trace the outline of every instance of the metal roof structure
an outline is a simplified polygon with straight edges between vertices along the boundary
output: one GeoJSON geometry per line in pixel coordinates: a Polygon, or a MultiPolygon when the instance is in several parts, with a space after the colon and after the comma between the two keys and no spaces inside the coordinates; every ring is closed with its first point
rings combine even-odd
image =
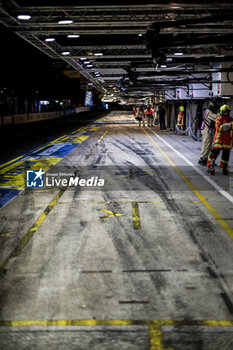
{"type": "Polygon", "coordinates": [[[128,0],[122,1],[96,1],[90,0],[82,1],[55,1],[1,0],[0,5],[0,21],[22,38],[50,57],[55,60],[63,60],[73,69],[77,70],[91,82],[100,91],[107,94],[116,94],[121,95],[155,93],[191,83],[213,83],[212,72],[233,72],[232,67],[228,68],[216,67],[213,62],[233,62],[233,3],[229,1],[200,1],[196,0],[176,1],[159,1],[155,0],[135,1],[128,0]],[[31,15],[30,20],[19,19],[18,15],[31,15]],[[59,24],[59,21],[70,20],[68,24],[59,24]],[[52,41],[45,41],[49,38],[56,39],[52,41]]]}

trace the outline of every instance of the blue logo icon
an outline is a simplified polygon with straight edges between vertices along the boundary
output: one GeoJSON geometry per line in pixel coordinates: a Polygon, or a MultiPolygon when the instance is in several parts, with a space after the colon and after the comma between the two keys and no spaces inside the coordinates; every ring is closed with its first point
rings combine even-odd
{"type": "Polygon", "coordinates": [[[33,187],[37,188],[38,187],[43,187],[44,185],[44,174],[45,172],[41,169],[39,170],[28,170],[27,173],[26,186],[29,187],[33,187]]]}

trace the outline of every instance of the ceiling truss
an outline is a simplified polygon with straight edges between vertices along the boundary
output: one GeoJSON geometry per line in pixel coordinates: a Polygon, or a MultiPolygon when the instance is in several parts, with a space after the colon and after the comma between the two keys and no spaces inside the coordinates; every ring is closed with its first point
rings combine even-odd
{"type": "MultiPolygon", "coordinates": [[[[144,1],[140,4],[133,5],[131,1],[119,1],[120,5],[96,5],[96,1],[87,0],[85,5],[77,6],[74,0],[69,7],[66,0],[62,6],[50,6],[48,0],[45,6],[30,6],[26,0],[3,0],[0,4],[0,22],[9,28],[22,38],[54,60],[62,60],[72,69],[77,70],[99,90],[105,93],[111,93],[115,86],[121,87],[119,83],[123,79],[128,85],[128,89],[146,89],[156,91],[165,87],[169,88],[193,81],[189,76],[190,72],[195,76],[198,72],[206,73],[208,77],[202,81],[209,82],[213,62],[233,61],[233,3],[226,1],[218,2],[214,1],[181,1],[177,2],[163,1],[144,1]],[[18,14],[29,13],[32,18],[28,21],[21,21],[17,19],[18,14]],[[58,21],[62,19],[69,19],[74,22],[67,25],[59,25],[58,21]],[[75,40],[67,39],[68,34],[77,34],[81,37],[75,40]],[[84,64],[82,58],[87,58],[90,62],[91,68],[84,64]],[[158,67],[163,62],[167,67],[159,71],[158,67]],[[55,41],[49,42],[44,40],[49,37],[54,37],[55,41]],[[177,57],[176,52],[182,52],[182,57],[177,57]],[[62,55],[65,51],[70,53],[66,56],[62,55]],[[113,87],[109,87],[111,82],[115,83],[113,87]],[[103,56],[96,56],[100,52],[103,56]],[[177,78],[182,75],[182,80],[177,78]]],[[[118,93],[124,94],[123,90],[118,93]]]]}

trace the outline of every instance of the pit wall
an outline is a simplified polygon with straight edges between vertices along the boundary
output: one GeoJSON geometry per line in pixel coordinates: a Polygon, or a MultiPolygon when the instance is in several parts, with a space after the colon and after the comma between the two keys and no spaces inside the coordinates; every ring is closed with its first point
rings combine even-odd
{"type": "Polygon", "coordinates": [[[0,116],[0,126],[5,125],[14,125],[19,124],[30,123],[45,120],[60,118],[63,118],[70,115],[88,111],[92,109],[89,107],[78,107],[74,109],[70,109],[63,112],[59,111],[55,112],[33,113],[25,114],[12,115],[4,116],[0,116]]]}

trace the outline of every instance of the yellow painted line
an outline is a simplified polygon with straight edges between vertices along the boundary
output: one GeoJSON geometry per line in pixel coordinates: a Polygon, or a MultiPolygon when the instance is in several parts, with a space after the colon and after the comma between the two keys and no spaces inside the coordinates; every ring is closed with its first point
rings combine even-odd
{"type": "Polygon", "coordinates": [[[68,139],[70,136],[67,136],[63,138],[59,141],[63,141],[62,142],[68,139]]]}
{"type": "Polygon", "coordinates": [[[101,127],[93,127],[87,126],[85,127],[81,127],[72,132],[71,135],[73,135],[77,133],[77,132],[86,131],[96,131],[101,127]]]}
{"type": "Polygon", "coordinates": [[[50,188],[42,190],[37,190],[34,192],[41,192],[54,191],[58,189],[54,188],[48,189],[50,188]]]}
{"type": "Polygon", "coordinates": [[[159,328],[153,326],[149,326],[149,330],[150,346],[150,350],[164,350],[164,348],[162,338],[162,330],[159,328]]]}
{"type": "Polygon", "coordinates": [[[140,218],[138,202],[132,202],[132,210],[133,222],[133,226],[135,230],[140,230],[141,228],[140,218]]]}
{"type": "MultiPolygon", "coordinates": [[[[156,200],[158,201],[137,201],[137,203],[142,203],[151,204],[155,203],[153,204],[163,203],[163,201],[162,201],[156,200]]],[[[131,204],[136,202],[134,201],[111,201],[111,203],[124,204],[131,204]]],[[[109,202],[107,201],[95,201],[92,203],[97,204],[104,204],[109,202]]]]}
{"type": "Polygon", "coordinates": [[[0,170],[3,166],[4,167],[9,164],[13,162],[15,162],[21,158],[22,158],[22,156],[18,156],[20,157],[15,158],[10,161],[7,162],[0,165],[0,170]]]}
{"type": "Polygon", "coordinates": [[[10,234],[8,233],[3,233],[5,234],[0,234],[0,236],[10,236],[10,234]]]}
{"type": "Polygon", "coordinates": [[[91,131],[96,131],[101,127],[92,127],[88,130],[91,131]]]}
{"type": "MultiPolygon", "coordinates": [[[[42,147],[35,150],[37,152],[49,146],[51,144],[46,144],[48,145],[42,146],[42,147]]],[[[32,152],[33,152],[33,151],[32,150],[32,152]]]]}
{"type": "Polygon", "coordinates": [[[117,178],[107,179],[106,178],[105,182],[110,182],[117,181],[121,180],[126,179],[128,180],[129,178],[128,174],[127,176],[117,178]]]}
{"type": "Polygon", "coordinates": [[[59,143],[59,139],[61,138],[57,139],[56,139],[50,142],[51,144],[58,143],[59,143]]]}
{"type": "Polygon", "coordinates": [[[197,326],[220,327],[233,327],[233,320],[21,320],[19,321],[15,320],[9,321],[0,321],[0,327],[16,327],[37,325],[42,326],[102,326],[134,326],[132,325],[147,326],[154,327],[154,329],[165,326],[197,326]]]}
{"type": "MultiPolygon", "coordinates": [[[[21,160],[24,155],[3,164],[2,166],[2,170],[0,166],[1,184],[7,188],[23,190],[25,189],[25,176],[26,166],[23,165],[27,162],[25,160],[21,160]],[[21,171],[18,172],[19,167],[21,171]]],[[[41,159],[38,163],[37,159],[32,160],[33,164],[31,167],[32,170],[37,169],[37,167],[44,168],[45,172],[63,158],[51,157],[48,159],[41,159]]],[[[42,150],[46,148],[54,143],[59,143],[68,139],[69,139],[70,135],[64,135],[59,138],[52,141],[48,144],[41,147],[36,150],[37,152],[42,150]]],[[[81,143],[87,139],[91,135],[86,135],[78,137],[73,142],[81,143]]],[[[83,130],[87,129],[87,127],[83,127],[77,130],[83,130]]]]}
{"type": "Polygon", "coordinates": [[[51,142],[51,144],[57,143],[61,143],[66,140],[70,138],[70,136],[65,136],[62,138],[58,139],[51,142]]]}
{"type": "Polygon", "coordinates": [[[51,144],[56,143],[58,143],[62,141],[63,140],[65,139],[63,138],[67,138],[70,136],[64,135],[60,137],[52,141],[51,140],[51,144]]]}
{"type": "MultiPolygon", "coordinates": [[[[0,169],[1,183],[4,186],[11,186],[11,188],[14,188],[18,189],[23,190],[25,189],[26,182],[26,178],[25,174],[27,166],[27,161],[25,160],[20,160],[17,162],[9,165],[3,169],[0,169]]],[[[45,172],[54,165],[62,159],[63,158],[57,157],[50,157],[47,159],[35,159],[31,161],[30,169],[33,170],[37,170],[38,168],[42,168],[45,172]]]]}
{"type": "Polygon", "coordinates": [[[193,200],[195,201],[191,201],[191,203],[201,203],[201,201],[197,200],[193,200]]]}
{"type": "Polygon", "coordinates": [[[100,210],[100,211],[105,213],[110,214],[101,218],[114,217],[119,217],[124,216],[124,214],[116,213],[109,210],[101,209],[100,210]]]}
{"type": "Polygon", "coordinates": [[[65,190],[63,189],[59,191],[59,192],[52,201],[51,201],[49,205],[43,212],[32,226],[27,232],[21,240],[16,247],[5,260],[1,266],[0,267],[0,277],[1,277],[10,259],[19,255],[24,248],[32,237],[36,231],[45,219],[46,217],[53,208],[57,203],[60,198],[63,194],[65,190]]]}
{"type": "Polygon", "coordinates": [[[148,137],[154,144],[164,156],[173,167],[183,180],[188,186],[192,191],[199,199],[206,208],[212,215],[222,227],[230,236],[233,240],[233,229],[211,205],[206,199],[196,188],[187,178],[183,173],[175,164],[170,158],[153,139],[147,132],[144,128],[142,128],[148,137]]]}
{"type": "Polygon", "coordinates": [[[87,156],[80,165],[77,169],[79,169],[84,165],[86,161],[98,145],[101,141],[106,135],[108,132],[109,131],[105,131],[105,132],[100,138],[98,141],[91,150],[88,154],[87,156]]]}
{"type": "Polygon", "coordinates": [[[77,129],[70,134],[73,135],[78,132],[86,130],[86,127],[81,127],[77,129]]]}
{"type": "Polygon", "coordinates": [[[174,348],[165,348],[163,342],[163,333],[162,326],[191,326],[228,327],[233,327],[233,321],[228,321],[220,320],[222,321],[206,320],[200,321],[192,320],[194,321],[176,320],[160,320],[162,321],[154,320],[23,320],[21,321],[0,321],[0,327],[19,327],[42,326],[49,327],[54,326],[58,327],[71,326],[85,326],[89,327],[102,326],[119,326],[126,327],[123,331],[127,331],[127,326],[147,326],[149,331],[149,338],[150,346],[149,350],[174,350],[174,348]]]}
{"type": "Polygon", "coordinates": [[[90,135],[83,135],[85,136],[80,136],[72,140],[72,142],[79,143],[81,143],[87,139],[90,135]]]}
{"type": "MultiPolygon", "coordinates": [[[[27,232],[21,240],[16,247],[5,260],[0,267],[0,278],[1,278],[3,274],[10,259],[19,255],[38,229],[50,212],[58,202],[62,195],[63,195],[67,188],[63,189],[61,189],[58,194],[54,197],[48,206],[43,212],[32,226],[27,232]]],[[[84,165],[86,161],[92,153],[93,151],[101,141],[108,131],[106,131],[101,137],[91,150],[87,156],[78,168],[79,169],[84,165]]]]}
{"type": "MultiPolygon", "coordinates": [[[[51,144],[54,143],[58,143],[65,140],[69,138],[69,136],[65,135],[62,136],[50,142],[51,144]]],[[[0,165],[0,169],[2,167],[4,167],[10,163],[14,162],[18,160],[24,156],[25,155],[22,155],[20,156],[0,165]]],[[[79,131],[83,131],[87,129],[89,127],[80,127],[70,134],[71,136],[79,131]]],[[[92,131],[96,131],[100,128],[98,127],[93,127],[88,130],[92,131]]],[[[43,149],[47,147],[49,144],[46,145],[36,150],[38,151],[43,149]]]]}

